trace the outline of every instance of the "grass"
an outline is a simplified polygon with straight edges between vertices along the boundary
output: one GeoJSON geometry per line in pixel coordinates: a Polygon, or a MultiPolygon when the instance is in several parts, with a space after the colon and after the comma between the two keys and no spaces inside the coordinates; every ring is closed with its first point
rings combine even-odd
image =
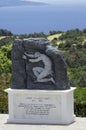
{"type": "Polygon", "coordinates": [[[62,34],[61,32],[60,34],[56,34],[48,36],[47,38],[50,42],[51,41],[55,38],[59,38],[62,34]]]}
{"type": "Polygon", "coordinates": [[[0,40],[6,38],[8,36],[0,36],[0,40]]]}

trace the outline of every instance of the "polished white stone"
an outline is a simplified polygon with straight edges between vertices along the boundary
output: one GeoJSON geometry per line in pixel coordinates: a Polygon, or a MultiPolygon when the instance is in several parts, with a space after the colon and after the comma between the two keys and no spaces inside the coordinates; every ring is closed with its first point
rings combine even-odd
{"type": "Polygon", "coordinates": [[[75,117],[74,114],[74,107],[73,94],[74,88],[72,88],[68,90],[55,91],[49,90],[28,90],[8,89],[5,90],[8,94],[9,113],[9,117],[8,122],[12,123],[29,123],[46,124],[69,124],[73,122],[74,122],[75,117]]]}

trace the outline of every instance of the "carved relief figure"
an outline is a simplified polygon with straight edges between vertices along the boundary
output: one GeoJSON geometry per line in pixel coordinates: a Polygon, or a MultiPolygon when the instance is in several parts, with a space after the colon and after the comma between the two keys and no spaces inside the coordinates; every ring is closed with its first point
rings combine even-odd
{"type": "Polygon", "coordinates": [[[27,59],[27,56],[29,58],[29,62],[35,63],[41,61],[43,62],[44,66],[45,67],[40,67],[36,66],[38,67],[33,67],[32,70],[37,79],[35,82],[45,82],[52,81],[50,82],[55,83],[54,79],[53,78],[52,63],[49,57],[46,55],[39,52],[35,52],[35,54],[30,54],[24,53],[23,58],[23,59],[27,59]]]}
{"type": "Polygon", "coordinates": [[[52,45],[52,43],[46,39],[44,38],[27,38],[23,39],[16,39],[13,44],[12,53],[11,51],[12,63],[12,88],[15,89],[32,89],[49,90],[65,90],[70,89],[70,86],[68,81],[67,70],[66,64],[64,59],[60,51],[52,45]]]}

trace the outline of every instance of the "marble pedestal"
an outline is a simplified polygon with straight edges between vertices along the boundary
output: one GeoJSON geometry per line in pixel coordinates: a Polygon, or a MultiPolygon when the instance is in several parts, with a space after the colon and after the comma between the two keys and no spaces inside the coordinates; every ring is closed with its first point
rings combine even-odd
{"type": "Polygon", "coordinates": [[[43,90],[26,90],[10,89],[10,88],[5,90],[8,94],[9,113],[9,117],[8,122],[11,123],[23,123],[46,124],[69,124],[73,122],[74,122],[75,117],[74,114],[74,107],[73,94],[74,88],[72,88],[68,90],[61,91],[43,90]]]}

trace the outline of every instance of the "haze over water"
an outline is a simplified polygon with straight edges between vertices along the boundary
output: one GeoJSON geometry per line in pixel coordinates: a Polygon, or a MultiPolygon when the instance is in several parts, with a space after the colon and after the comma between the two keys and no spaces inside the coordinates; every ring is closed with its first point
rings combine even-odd
{"type": "Polygon", "coordinates": [[[77,28],[82,29],[86,28],[86,4],[52,4],[36,5],[32,4],[34,5],[30,5],[14,6],[10,6],[0,7],[0,28],[4,29],[8,29],[8,30],[12,31],[12,33],[18,34],[22,34],[38,32],[43,32],[47,33],[51,30],[58,30],[65,31],[70,29],[74,29],[77,28]]]}

